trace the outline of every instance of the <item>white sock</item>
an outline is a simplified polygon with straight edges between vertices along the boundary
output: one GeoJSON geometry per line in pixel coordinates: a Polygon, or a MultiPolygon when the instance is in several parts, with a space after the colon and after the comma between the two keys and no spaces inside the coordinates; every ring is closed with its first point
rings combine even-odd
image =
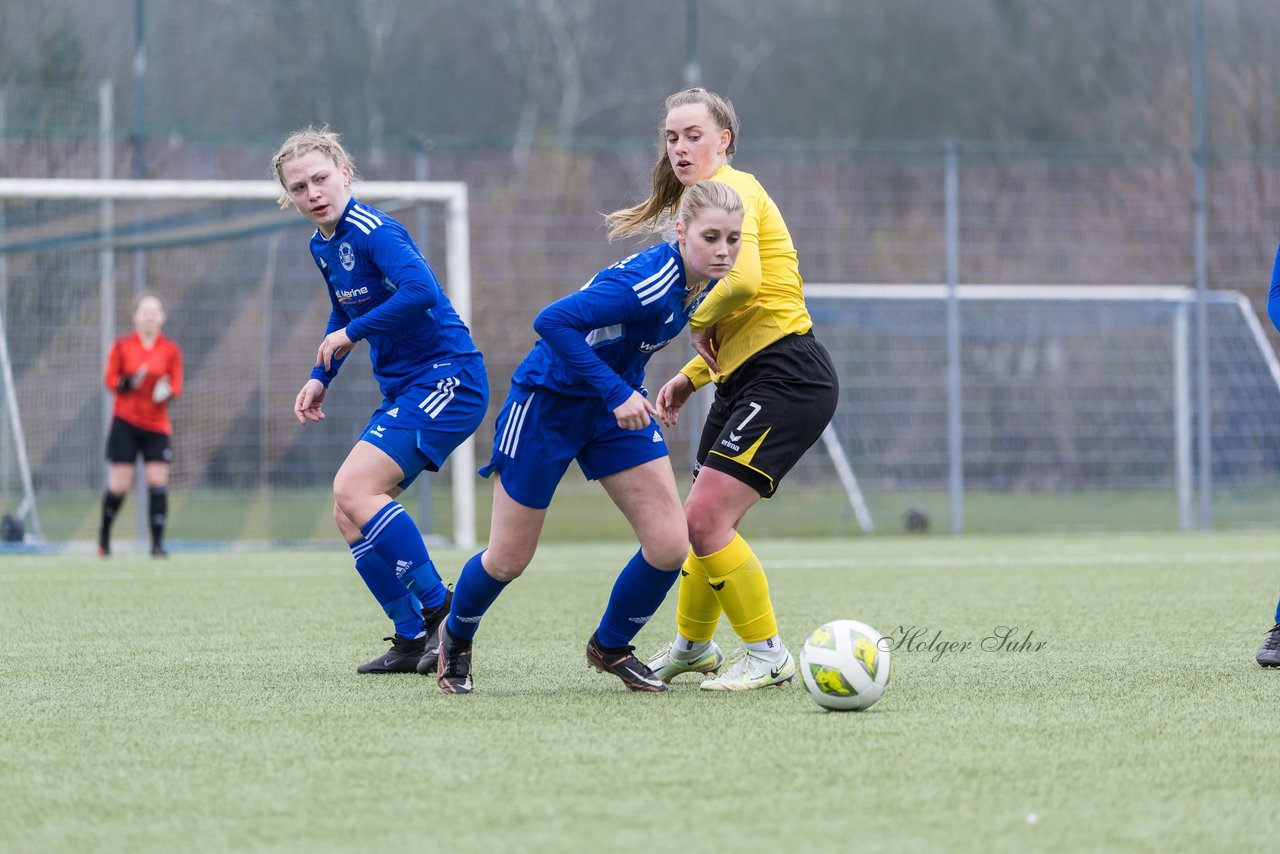
{"type": "Polygon", "coordinates": [[[777,635],[764,641],[743,644],[750,651],[761,654],[761,657],[769,659],[781,658],[785,653],[785,649],[782,644],[779,636],[777,635]]]}
{"type": "Polygon", "coordinates": [[[672,647],[671,657],[676,660],[691,660],[698,657],[710,647],[711,641],[692,641],[678,633],[672,647]]]}

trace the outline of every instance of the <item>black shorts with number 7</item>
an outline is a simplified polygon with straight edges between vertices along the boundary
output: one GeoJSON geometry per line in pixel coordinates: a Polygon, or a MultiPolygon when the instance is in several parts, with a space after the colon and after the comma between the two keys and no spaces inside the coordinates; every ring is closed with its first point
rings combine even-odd
{"type": "Polygon", "coordinates": [[[701,436],[695,473],[705,466],[728,474],[768,498],[774,494],[780,482],[822,434],[835,412],[839,388],[836,373],[828,353],[811,332],[784,337],[757,353],[718,386],[701,436]]]}

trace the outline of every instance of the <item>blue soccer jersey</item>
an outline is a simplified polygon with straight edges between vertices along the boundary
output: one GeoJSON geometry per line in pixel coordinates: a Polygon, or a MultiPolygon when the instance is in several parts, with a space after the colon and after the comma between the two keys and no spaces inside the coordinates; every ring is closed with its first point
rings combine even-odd
{"type": "Polygon", "coordinates": [[[1267,303],[1268,314],[1276,328],[1280,330],[1280,249],[1278,249],[1273,268],[1267,303]]]}
{"type": "MultiPolygon", "coordinates": [[[[373,373],[385,397],[392,399],[443,369],[482,364],[482,356],[409,233],[398,221],[382,212],[358,202],[352,198],[332,236],[326,239],[317,229],[310,242],[311,253],[328,286],[332,309],[325,334],[344,328],[352,341],[367,340],[373,373]]],[[[340,369],[341,360],[335,360],[328,372],[322,366],[314,367],[311,376],[327,385],[340,369]]]]}
{"type": "Polygon", "coordinates": [[[566,396],[602,398],[611,410],[624,403],[643,383],[644,370],[649,358],[681,333],[701,298],[686,303],[687,283],[683,260],[675,244],[662,242],[603,269],[582,289],[547,306],[537,317],[533,326],[541,337],[513,375],[513,384],[546,389],[566,396]]]}

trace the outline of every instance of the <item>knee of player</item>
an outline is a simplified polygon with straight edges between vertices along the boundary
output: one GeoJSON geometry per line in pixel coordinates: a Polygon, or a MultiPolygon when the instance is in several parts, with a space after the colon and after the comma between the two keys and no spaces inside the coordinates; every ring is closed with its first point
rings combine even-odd
{"type": "Polygon", "coordinates": [[[361,489],[357,488],[352,480],[343,477],[341,471],[334,481],[332,493],[335,504],[335,513],[341,512],[348,516],[353,515],[353,510],[362,498],[366,497],[361,489]]]}
{"type": "Polygon", "coordinates": [[[532,560],[532,551],[519,550],[495,549],[492,545],[485,551],[482,561],[486,573],[496,580],[502,582],[508,582],[520,577],[532,560]]]}
{"type": "Polygon", "coordinates": [[[656,568],[664,570],[674,570],[682,566],[686,559],[690,548],[688,539],[682,530],[661,539],[642,543],[641,548],[642,554],[646,562],[656,568]]]}
{"type": "Polygon", "coordinates": [[[333,508],[333,515],[335,523],[339,530],[349,542],[360,536],[360,530],[359,525],[355,524],[344,511],[336,499],[333,508]]]}
{"type": "Polygon", "coordinates": [[[695,506],[689,506],[687,510],[688,535],[689,543],[696,554],[703,555],[714,549],[711,544],[718,543],[723,537],[725,526],[721,517],[717,514],[695,506]]]}

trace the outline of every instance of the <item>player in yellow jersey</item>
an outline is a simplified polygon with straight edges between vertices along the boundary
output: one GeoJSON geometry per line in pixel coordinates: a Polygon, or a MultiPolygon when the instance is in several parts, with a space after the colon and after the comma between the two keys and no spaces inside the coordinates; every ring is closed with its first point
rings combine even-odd
{"type": "Polygon", "coordinates": [[[755,177],[730,166],[738,135],[738,120],[729,100],[701,88],[690,88],[667,98],[649,199],[606,216],[611,237],[635,234],[661,227],[677,206],[686,187],[705,179],[725,182],[740,194],[745,209],[740,256],[732,272],[714,286],[689,322],[696,357],[660,389],[656,404],[662,423],[671,426],[694,391],[714,381],[715,397],[701,435],[695,481],[684,507],[692,546],[679,583],[676,638],[648,662],[651,669],[666,682],[683,672],[717,673],[724,657],[712,637],[723,612],[744,644],[721,674],[700,683],[707,690],[741,690],[785,684],[795,676],[796,664],[780,638],[763,566],[737,529],[754,503],[773,496],[781,479],[821,435],[833,415],[839,394],[837,377],[829,355],[811,332],[812,322],[805,305],[795,248],[778,208],[755,177]]]}

